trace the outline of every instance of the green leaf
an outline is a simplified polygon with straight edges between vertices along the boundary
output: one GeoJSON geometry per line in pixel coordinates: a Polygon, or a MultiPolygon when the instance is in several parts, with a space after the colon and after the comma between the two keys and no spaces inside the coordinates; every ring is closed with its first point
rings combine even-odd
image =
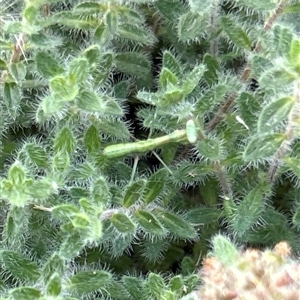
{"type": "Polygon", "coordinates": [[[134,204],[141,198],[144,188],[145,184],[145,180],[143,179],[133,182],[126,187],[125,194],[123,200],[123,207],[128,208],[134,204]]]}
{"type": "Polygon", "coordinates": [[[182,291],[184,286],[184,282],[181,275],[177,275],[177,276],[172,277],[169,282],[168,286],[171,290],[172,291],[182,291]]]}
{"type": "Polygon", "coordinates": [[[36,115],[36,118],[38,122],[42,123],[49,119],[55,114],[62,110],[65,104],[64,101],[62,101],[54,96],[55,95],[49,95],[45,97],[40,104],[39,108],[36,115]]]}
{"type": "Polygon", "coordinates": [[[98,43],[103,46],[105,45],[109,42],[112,37],[111,33],[110,33],[109,29],[106,25],[102,23],[96,29],[94,33],[94,37],[93,39],[95,43],[98,43]]]}
{"type": "Polygon", "coordinates": [[[37,167],[42,168],[47,168],[49,165],[49,158],[46,152],[43,147],[37,144],[31,143],[26,143],[23,148],[23,149],[28,157],[37,167]]]}
{"type": "Polygon", "coordinates": [[[3,93],[4,103],[10,116],[14,119],[17,117],[19,108],[20,108],[21,98],[21,92],[19,88],[16,83],[12,82],[5,82],[4,85],[4,89],[3,93]]]}
{"type": "Polygon", "coordinates": [[[74,12],[77,13],[90,15],[91,14],[103,13],[107,10],[107,6],[105,4],[93,2],[87,2],[89,1],[80,3],[74,7],[74,12]]]}
{"type": "Polygon", "coordinates": [[[34,288],[30,287],[22,286],[24,287],[18,287],[13,289],[9,291],[9,293],[13,298],[15,300],[39,300],[42,295],[42,293],[38,290],[34,288]]]}
{"type": "Polygon", "coordinates": [[[112,275],[108,272],[101,270],[92,270],[90,271],[80,271],[69,279],[70,281],[69,288],[72,292],[83,296],[84,295],[82,294],[95,292],[105,288],[105,286],[109,284],[110,283],[112,279],[112,275]]]}
{"type": "Polygon", "coordinates": [[[163,279],[159,274],[151,273],[150,273],[146,284],[149,289],[154,296],[158,297],[161,295],[165,288],[164,280],[163,279]]]}
{"type": "Polygon", "coordinates": [[[84,213],[75,213],[70,217],[72,225],[75,227],[73,228],[82,229],[87,229],[90,223],[90,219],[88,215],[84,213]]]}
{"type": "Polygon", "coordinates": [[[44,267],[42,271],[42,275],[44,282],[44,284],[46,284],[50,281],[53,274],[58,274],[61,279],[64,274],[65,268],[65,262],[62,257],[59,256],[57,252],[54,252],[48,259],[44,265],[44,267]]]}
{"type": "Polygon", "coordinates": [[[148,233],[155,235],[164,235],[166,232],[164,228],[163,228],[161,224],[155,216],[149,212],[148,211],[139,209],[134,212],[134,216],[135,216],[140,226],[142,226],[144,230],[148,233]]]}
{"type": "Polygon", "coordinates": [[[283,159],[285,163],[300,180],[300,159],[292,157],[287,157],[283,159]]]}
{"type": "Polygon", "coordinates": [[[15,162],[10,168],[8,172],[8,179],[12,185],[16,187],[21,186],[25,183],[26,177],[25,172],[21,165],[20,166],[19,162],[15,162]]]}
{"type": "Polygon", "coordinates": [[[122,72],[134,76],[142,77],[147,75],[150,73],[151,69],[151,65],[149,60],[146,55],[136,52],[124,52],[122,53],[118,53],[115,58],[115,60],[116,68],[122,72]]]}
{"type": "Polygon", "coordinates": [[[69,235],[67,237],[63,242],[59,250],[59,255],[63,258],[68,260],[73,259],[80,254],[80,253],[85,246],[87,242],[87,241],[84,240],[84,237],[75,232],[70,233],[70,230],[68,230],[69,235]]]}
{"type": "Polygon", "coordinates": [[[49,279],[47,282],[46,291],[47,291],[47,295],[54,296],[59,296],[62,290],[61,278],[61,274],[57,273],[53,273],[53,274],[49,279]]]}
{"type": "Polygon", "coordinates": [[[65,152],[57,152],[53,158],[52,165],[53,170],[56,172],[63,172],[67,170],[70,166],[70,159],[69,155],[65,152]]]}
{"type": "Polygon", "coordinates": [[[69,69],[69,76],[70,82],[72,82],[74,84],[79,84],[84,83],[87,78],[89,74],[89,63],[87,59],[86,58],[78,57],[80,58],[76,58],[71,61],[69,69]]]}
{"type": "Polygon", "coordinates": [[[182,238],[192,239],[196,237],[197,233],[193,226],[192,226],[186,221],[183,218],[176,215],[172,213],[166,212],[159,212],[157,215],[158,220],[162,223],[163,226],[167,228],[170,232],[182,238]]]}
{"type": "Polygon", "coordinates": [[[200,154],[204,156],[206,158],[212,161],[220,161],[225,158],[225,150],[220,141],[210,138],[206,138],[197,142],[196,146],[200,154]]]}
{"type": "Polygon", "coordinates": [[[75,137],[74,136],[70,128],[68,127],[64,127],[59,131],[54,140],[54,149],[55,153],[61,152],[65,152],[69,154],[70,155],[74,152],[76,145],[75,137]]]}
{"type": "Polygon", "coordinates": [[[101,142],[99,132],[95,126],[93,125],[91,125],[87,130],[84,137],[84,144],[86,148],[89,153],[94,153],[100,150],[101,142]]]}
{"type": "Polygon", "coordinates": [[[249,50],[250,52],[252,45],[252,43],[249,37],[245,31],[240,27],[235,24],[230,18],[226,17],[222,17],[221,20],[221,24],[223,29],[226,33],[231,41],[237,46],[243,49],[249,50]]]}
{"type": "Polygon", "coordinates": [[[64,222],[64,221],[68,221],[72,216],[78,213],[80,213],[80,210],[75,206],[71,204],[60,204],[62,205],[58,205],[52,208],[52,216],[57,219],[64,222]]]}
{"type": "Polygon", "coordinates": [[[85,111],[94,112],[104,112],[105,108],[105,105],[102,98],[98,96],[95,92],[91,91],[82,91],[78,96],[76,100],[76,103],[79,108],[85,111]]]}
{"type": "Polygon", "coordinates": [[[128,233],[135,232],[136,228],[136,225],[132,222],[128,216],[122,213],[116,213],[115,215],[114,213],[110,219],[112,223],[117,230],[122,233],[128,233]]]}
{"type": "Polygon", "coordinates": [[[127,39],[131,41],[135,41],[135,42],[150,46],[151,45],[155,42],[155,36],[148,30],[139,25],[133,24],[135,25],[129,24],[118,25],[118,31],[117,29],[118,35],[122,38],[127,39]]]}
{"type": "Polygon", "coordinates": [[[286,138],[285,134],[279,133],[271,133],[273,134],[260,135],[254,136],[250,141],[246,147],[243,154],[243,160],[246,162],[253,161],[261,159],[265,159],[270,157],[275,154],[275,153],[281,145],[286,139],[286,138]]]}
{"type": "Polygon", "coordinates": [[[184,41],[186,41],[198,39],[205,34],[209,15],[208,14],[204,14],[189,12],[186,13],[180,16],[177,29],[178,36],[179,40],[184,41]]]}
{"type": "Polygon", "coordinates": [[[123,276],[122,278],[122,282],[128,292],[132,297],[135,300],[143,299],[144,293],[143,291],[144,289],[145,284],[142,278],[127,276],[123,276]]]}
{"type": "Polygon", "coordinates": [[[240,204],[238,204],[230,223],[237,236],[241,237],[242,236],[258,221],[264,209],[264,196],[266,191],[264,186],[260,185],[251,190],[244,198],[240,204]]]}
{"type": "Polygon", "coordinates": [[[300,11],[300,3],[296,3],[289,6],[285,6],[283,9],[283,12],[281,13],[299,13],[300,11]]]}
{"type": "Polygon", "coordinates": [[[168,83],[169,84],[175,85],[179,83],[179,81],[175,74],[174,74],[168,69],[164,67],[163,68],[160,74],[159,81],[161,86],[163,87],[167,87],[168,83]]]}
{"type": "Polygon", "coordinates": [[[116,33],[118,29],[118,15],[116,11],[111,10],[107,12],[105,16],[106,22],[107,27],[109,31],[112,35],[116,33]]]}
{"type": "Polygon", "coordinates": [[[293,214],[292,221],[294,226],[295,226],[299,228],[300,228],[300,206],[298,206],[295,210],[293,214]]]}
{"type": "Polygon", "coordinates": [[[213,85],[213,84],[217,83],[218,79],[217,71],[218,71],[220,67],[219,64],[218,60],[210,54],[208,53],[206,53],[203,58],[203,64],[207,65],[206,66],[206,70],[203,75],[205,79],[209,85],[213,85]]]}
{"type": "Polygon", "coordinates": [[[78,86],[69,80],[69,79],[62,75],[58,75],[50,79],[49,85],[55,96],[57,98],[63,101],[71,101],[75,99],[75,98],[78,94],[79,90],[78,86]]]}
{"type": "Polygon", "coordinates": [[[11,275],[16,278],[20,280],[28,281],[32,282],[36,282],[40,276],[40,274],[39,269],[37,264],[28,258],[17,252],[8,250],[1,250],[0,253],[0,258],[3,264],[4,269],[5,269],[10,272],[11,275]]]}
{"type": "Polygon", "coordinates": [[[299,73],[300,67],[299,68],[300,64],[300,39],[298,39],[294,38],[291,43],[289,54],[289,60],[290,64],[296,67],[296,69],[299,73]]]}
{"type": "Polygon", "coordinates": [[[212,239],[213,249],[213,253],[216,258],[221,262],[228,266],[231,266],[235,264],[239,259],[240,255],[238,251],[234,245],[230,242],[230,240],[223,236],[219,234],[212,239]]]}
{"type": "Polygon", "coordinates": [[[98,62],[101,55],[100,46],[98,45],[92,45],[83,51],[82,56],[86,58],[88,60],[90,67],[94,68],[98,62]]]}
{"type": "Polygon", "coordinates": [[[96,204],[94,205],[100,206],[107,203],[109,201],[110,197],[109,188],[107,182],[104,177],[100,176],[94,181],[93,182],[91,187],[91,191],[92,201],[96,204]]]}
{"type": "Polygon", "coordinates": [[[279,26],[281,25],[276,25],[273,30],[275,46],[276,46],[276,50],[281,54],[287,58],[289,57],[289,53],[291,48],[291,44],[293,39],[293,35],[290,29],[285,27],[279,26]]]}
{"type": "Polygon", "coordinates": [[[9,69],[10,72],[16,82],[20,85],[25,79],[26,74],[27,72],[26,67],[24,63],[25,62],[17,62],[19,63],[14,63],[10,64],[9,69]]]}
{"type": "Polygon", "coordinates": [[[183,89],[185,95],[187,95],[191,93],[198,85],[205,71],[205,66],[201,64],[200,65],[196,65],[192,71],[188,74],[187,74],[185,79],[182,85],[182,89],[183,89]]]}
{"type": "Polygon", "coordinates": [[[153,174],[151,176],[147,181],[145,188],[145,191],[143,197],[143,201],[147,204],[151,203],[152,202],[157,199],[157,198],[162,192],[165,186],[165,184],[167,176],[167,172],[165,169],[161,169],[159,170],[153,174]]]}
{"type": "Polygon", "coordinates": [[[258,132],[264,133],[272,131],[277,128],[275,127],[282,122],[288,115],[295,103],[295,101],[294,97],[284,97],[269,103],[265,106],[264,107],[259,117],[257,125],[258,127],[258,132]]]}
{"type": "Polygon", "coordinates": [[[175,56],[169,51],[164,51],[163,54],[163,58],[162,63],[163,61],[163,67],[171,71],[176,77],[180,77],[181,75],[181,68],[179,63],[175,56]]]}
{"type": "Polygon", "coordinates": [[[35,60],[38,72],[42,75],[49,78],[52,77],[63,74],[65,71],[63,67],[57,62],[53,56],[44,52],[38,52],[35,58],[35,60]]]}
{"type": "Polygon", "coordinates": [[[202,207],[200,208],[196,208],[188,211],[186,217],[190,224],[194,226],[204,225],[217,222],[223,215],[223,214],[222,210],[216,208],[210,207],[202,207]]]}
{"type": "Polygon", "coordinates": [[[4,71],[7,70],[7,66],[6,62],[2,59],[0,59],[0,71],[4,71]]]}

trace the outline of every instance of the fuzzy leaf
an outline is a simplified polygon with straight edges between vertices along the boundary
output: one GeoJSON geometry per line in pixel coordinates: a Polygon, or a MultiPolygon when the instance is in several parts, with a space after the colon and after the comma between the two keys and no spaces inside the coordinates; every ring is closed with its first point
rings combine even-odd
{"type": "Polygon", "coordinates": [[[115,215],[114,213],[110,219],[112,223],[117,230],[122,233],[130,233],[135,231],[136,227],[136,225],[131,221],[129,217],[124,214],[120,213],[116,213],[115,215]]]}
{"type": "Polygon", "coordinates": [[[14,251],[6,250],[1,250],[0,253],[0,258],[2,262],[5,269],[10,272],[12,276],[20,280],[28,281],[32,282],[36,282],[40,276],[40,274],[39,269],[36,263],[21,254],[14,251]]]}
{"type": "Polygon", "coordinates": [[[57,254],[59,253],[54,252],[51,257],[47,260],[42,271],[42,276],[45,284],[47,284],[51,278],[51,277],[53,274],[57,274],[61,277],[63,276],[65,269],[65,263],[63,259],[57,254]]]}
{"type": "Polygon", "coordinates": [[[0,71],[4,71],[7,70],[7,66],[6,62],[2,59],[0,59],[0,71]]]}
{"type": "Polygon", "coordinates": [[[223,214],[222,210],[216,208],[210,207],[202,207],[200,208],[196,208],[187,212],[187,214],[186,218],[189,222],[191,224],[195,226],[204,225],[216,222],[223,216],[223,214]]]}
{"type": "Polygon", "coordinates": [[[94,33],[94,37],[93,39],[95,43],[98,43],[103,46],[104,45],[105,45],[109,42],[112,37],[112,36],[109,30],[108,26],[102,23],[96,29],[94,33]]]}
{"type": "Polygon", "coordinates": [[[296,39],[294,38],[291,43],[291,45],[289,55],[289,61],[292,66],[294,66],[294,68],[296,71],[296,72],[300,73],[300,39],[296,39]]]}
{"type": "Polygon", "coordinates": [[[231,266],[235,264],[238,260],[240,256],[239,252],[238,251],[234,245],[225,237],[221,235],[218,235],[213,238],[212,242],[213,246],[213,253],[216,258],[221,262],[228,266],[231,266]]]}
{"type": "Polygon", "coordinates": [[[196,145],[199,152],[202,155],[206,158],[211,160],[212,161],[221,161],[224,157],[223,148],[219,141],[214,139],[209,138],[205,138],[205,139],[199,141],[196,145]]]}
{"type": "Polygon", "coordinates": [[[80,212],[78,208],[76,206],[69,204],[62,204],[52,208],[52,216],[57,219],[61,221],[67,221],[74,215],[80,212]]]}
{"type": "Polygon", "coordinates": [[[110,197],[109,192],[109,188],[107,182],[104,177],[100,176],[94,181],[93,182],[91,187],[91,191],[92,201],[96,204],[94,205],[100,206],[107,203],[108,202],[110,197]]]}
{"type": "Polygon", "coordinates": [[[186,238],[191,239],[196,237],[197,233],[193,226],[192,226],[186,221],[183,218],[176,215],[172,213],[166,212],[161,212],[157,214],[158,221],[159,220],[162,224],[163,226],[167,228],[170,232],[182,238],[186,238]]]}
{"type": "Polygon", "coordinates": [[[208,16],[206,13],[205,15],[197,13],[188,12],[180,16],[178,25],[177,30],[179,39],[182,41],[186,41],[198,39],[202,36],[204,35],[208,20],[208,16]]]}
{"type": "Polygon", "coordinates": [[[53,170],[57,172],[63,172],[67,170],[70,166],[70,158],[68,154],[64,152],[57,152],[53,158],[52,165],[53,170]]]}
{"type": "Polygon", "coordinates": [[[161,169],[159,170],[153,174],[151,176],[148,180],[145,187],[145,191],[143,197],[143,201],[147,204],[151,203],[152,202],[157,199],[157,198],[162,192],[164,188],[166,179],[167,177],[167,173],[165,169],[161,169]]]}
{"type": "Polygon", "coordinates": [[[86,58],[87,59],[90,66],[91,67],[95,66],[99,60],[99,58],[101,55],[101,53],[99,45],[92,45],[83,51],[82,56],[86,58]]]}
{"type": "Polygon", "coordinates": [[[275,26],[273,31],[274,33],[274,40],[277,51],[284,56],[288,58],[291,47],[292,39],[293,41],[293,36],[292,32],[288,28],[287,28],[279,25],[275,26]]]}
{"type": "Polygon", "coordinates": [[[62,289],[61,280],[61,275],[57,273],[54,273],[49,279],[47,283],[46,290],[47,288],[47,294],[53,296],[59,296],[59,293],[60,295],[62,289]]]}
{"type": "Polygon", "coordinates": [[[184,282],[181,276],[179,275],[172,277],[169,282],[168,286],[171,290],[172,291],[182,291],[184,286],[184,282]]]}
{"type": "Polygon", "coordinates": [[[283,8],[283,13],[299,13],[300,11],[300,3],[296,3],[291,5],[290,5],[283,8]]]}
{"type": "Polygon", "coordinates": [[[239,47],[246,49],[250,51],[252,46],[252,43],[249,37],[245,31],[240,27],[235,24],[230,18],[226,17],[222,17],[221,20],[221,24],[223,29],[226,33],[231,41],[239,47]]]}
{"type": "Polygon", "coordinates": [[[80,57],[80,58],[74,58],[70,64],[69,71],[69,76],[70,82],[72,82],[74,84],[78,84],[85,83],[83,82],[87,79],[89,72],[89,63],[87,59],[85,58],[80,57]]]}
{"type": "Polygon", "coordinates": [[[99,151],[101,144],[100,136],[98,131],[96,127],[93,125],[91,125],[87,130],[84,137],[84,144],[86,148],[89,153],[94,153],[98,151],[99,151]]]}
{"type": "Polygon", "coordinates": [[[54,150],[56,153],[61,152],[65,152],[69,154],[70,155],[74,152],[76,145],[75,137],[69,127],[65,127],[61,129],[56,136],[54,142],[54,150]]]}
{"type": "Polygon", "coordinates": [[[49,158],[46,152],[43,147],[37,144],[32,143],[28,143],[24,145],[23,149],[28,157],[37,167],[42,168],[47,168],[49,165],[49,158]]]}
{"type": "Polygon", "coordinates": [[[173,54],[169,51],[164,51],[163,56],[163,67],[171,71],[176,77],[180,77],[181,75],[181,68],[179,62],[173,54]]]}
{"type": "Polygon", "coordinates": [[[77,104],[79,108],[85,111],[96,112],[104,112],[105,108],[105,105],[102,98],[100,97],[95,93],[91,91],[84,91],[77,97],[76,101],[76,105],[77,104]]]}
{"type": "Polygon", "coordinates": [[[47,53],[43,52],[38,52],[35,58],[35,60],[37,67],[38,72],[42,75],[48,78],[63,74],[65,71],[63,67],[57,61],[53,56],[47,53]]]}
{"type": "Polygon", "coordinates": [[[16,187],[21,186],[25,183],[26,177],[25,172],[21,165],[17,162],[10,167],[8,174],[8,178],[11,184],[16,187]]]}
{"type": "Polygon", "coordinates": [[[275,129],[277,125],[283,121],[288,115],[292,108],[295,103],[295,101],[294,97],[284,97],[269,103],[265,106],[264,107],[259,117],[258,122],[258,131],[262,133],[270,132],[271,131],[275,129]]]}
{"type": "Polygon", "coordinates": [[[86,242],[82,236],[75,232],[74,233],[70,233],[70,229],[67,230],[69,235],[67,237],[63,242],[59,250],[59,255],[63,258],[68,260],[73,259],[74,259],[74,257],[78,256],[86,244],[86,242]]]}
{"type": "Polygon", "coordinates": [[[99,291],[104,288],[105,288],[106,285],[110,283],[112,279],[112,275],[108,272],[102,270],[98,270],[92,271],[93,270],[89,271],[80,271],[76,274],[71,277],[70,279],[69,290],[76,293],[77,294],[82,295],[86,293],[90,293],[94,292],[99,291]]]}
{"type": "Polygon", "coordinates": [[[90,223],[90,219],[88,215],[84,213],[76,213],[72,215],[70,219],[71,219],[71,222],[74,227],[74,228],[81,229],[87,229],[90,223]]]}
{"type": "Polygon", "coordinates": [[[128,186],[127,185],[123,201],[123,207],[128,208],[134,204],[141,198],[144,188],[145,184],[145,180],[141,179],[132,183],[128,186]]]}
{"type": "Polygon", "coordinates": [[[135,24],[134,25],[130,24],[124,24],[119,26],[117,31],[121,38],[127,39],[139,43],[147,45],[151,45],[155,42],[155,38],[152,33],[148,30],[139,25],[139,26],[135,24]]]}
{"type": "Polygon", "coordinates": [[[300,206],[298,206],[294,212],[292,219],[293,225],[299,228],[300,228],[300,206]]]}
{"type": "Polygon", "coordinates": [[[137,277],[125,276],[122,277],[122,282],[128,292],[132,297],[135,300],[143,299],[143,293],[144,283],[142,279],[137,277]]]}
{"type": "Polygon", "coordinates": [[[111,10],[106,13],[106,23],[107,27],[111,34],[115,34],[117,32],[118,26],[118,15],[116,11],[111,10]]]}
{"type": "Polygon", "coordinates": [[[14,63],[10,64],[9,69],[10,72],[16,82],[20,85],[25,79],[26,74],[27,72],[26,67],[23,62],[17,62],[19,63],[14,63]]]}
{"type": "Polygon", "coordinates": [[[160,74],[159,80],[162,87],[167,87],[168,84],[177,85],[179,81],[175,74],[174,74],[168,69],[164,67],[163,68],[160,74]]]}
{"type": "Polygon", "coordinates": [[[211,85],[217,83],[218,79],[217,72],[219,69],[219,63],[217,59],[210,54],[208,53],[206,53],[203,58],[203,64],[207,65],[206,66],[206,70],[204,73],[204,77],[208,84],[211,85]]]}
{"type": "Polygon", "coordinates": [[[273,134],[260,135],[253,137],[248,144],[245,149],[243,154],[243,158],[246,162],[269,158],[271,156],[275,154],[275,153],[286,138],[285,134],[279,133],[271,133],[273,134]]]}
{"type": "Polygon", "coordinates": [[[149,289],[154,296],[158,297],[161,295],[165,288],[164,280],[163,279],[159,274],[151,273],[150,273],[146,284],[149,289]]]}
{"type": "Polygon", "coordinates": [[[5,104],[7,109],[10,116],[14,119],[17,117],[18,111],[20,107],[21,99],[21,92],[19,88],[16,83],[12,82],[7,83],[5,81],[3,95],[4,100],[4,104],[5,104]]]}
{"type": "Polygon", "coordinates": [[[138,76],[140,77],[148,75],[151,69],[151,65],[149,60],[144,54],[135,52],[124,52],[122,53],[118,53],[115,58],[115,62],[116,66],[120,71],[133,76],[138,76]]]}
{"type": "Polygon", "coordinates": [[[285,163],[300,180],[300,159],[292,157],[287,157],[283,159],[285,163]]]}
{"type": "Polygon", "coordinates": [[[9,291],[9,293],[13,298],[15,300],[39,300],[42,295],[42,293],[38,290],[34,288],[28,286],[21,286],[23,287],[18,287],[13,289],[9,291]]]}
{"type": "Polygon", "coordinates": [[[38,109],[36,117],[39,123],[40,121],[41,123],[49,119],[55,114],[62,110],[65,104],[64,102],[53,95],[49,95],[45,97],[44,97],[41,103],[40,104],[39,111],[38,109]]]}
{"type": "Polygon", "coordinates": [[[182,89],[183,89],[185,95],[187,95],[191,93],[198,85],[205,71],[206,70],[204,65],[200,64],[200,65],[195,66],[193,70],[188,74],[186,76],[184,81],[182,85],[182,89]]]}
{"type": "Polygon", "coordinates": [[[145,210],[140,210],[142,209],[134,211],[134,214],[140,226],[142,226],[145,231],[154,235],[163,235],[166,233],[164,229],[161,224],[155,216],[149,212],[145,210]]]}
{"type": "Polygon", "coordinates": [[[77,85],[76,85],[63,75],[59,75],[54,77],[50,80],[50,81],[49,85],[55,96],[57,98],[63,101],[70,101],[74,100],[77,95],[79,91],[79,89],[77,85]]]}

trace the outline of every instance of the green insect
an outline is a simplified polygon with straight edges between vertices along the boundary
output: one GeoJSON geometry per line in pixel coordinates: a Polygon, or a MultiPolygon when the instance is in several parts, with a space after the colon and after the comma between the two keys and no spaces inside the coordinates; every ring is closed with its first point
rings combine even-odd
{"type": "Polygon", "coordinates": [[[191,119],[187,121],[186,126],[186,133],[187,139],[191,144],[195,144],[198,138],[196,125],[195,124],[194,120],[191,119]]]}
{"type": "Polygon", "coordinates": [[[186,130],[176,130],[170,134],[160,137],[152,139],[149,139],[145,141],[141,141],[130,143],[123,143],[109,146],[104,149],[102,154],[109,158],[115,158],[123,156],[134,153],[141,153],[149,151],[166,144],[173,142],[181,142],[187,140],[186,130]]]}

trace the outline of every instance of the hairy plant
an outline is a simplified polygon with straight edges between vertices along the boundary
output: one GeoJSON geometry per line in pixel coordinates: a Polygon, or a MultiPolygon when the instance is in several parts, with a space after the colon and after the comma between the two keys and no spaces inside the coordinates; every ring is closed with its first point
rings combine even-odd
{"type": "Polygon", "coordinates": [[[272,247],[281,241],[287,241],[296,255],[299,250],[300,210],[300,48],[299,25],[300,6],[297,0],[273,1],[219,0],[207,1],[153,0],[108,1],[6,0],[1,2],[0,23],[0,86],[0,289],[1,299],[179,299],[196,288],[200,279],[197,271],[210,246],[208,241],[219,232],[231,237],[238,243],[253,247],[272,247]]]}

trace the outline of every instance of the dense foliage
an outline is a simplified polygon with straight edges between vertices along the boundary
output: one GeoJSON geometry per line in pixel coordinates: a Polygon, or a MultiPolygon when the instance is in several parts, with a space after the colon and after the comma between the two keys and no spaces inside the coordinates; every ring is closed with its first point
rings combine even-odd
{"type": "Polygon", "coordinates": [[[226,235],[238,245],[262,248],[275,246],[279,241],[288,241],[295,256],[299,253],[300,207],[300,5],[297,0],[230,0],[167,0],[153,1],[149,0],[109,1],[6,0],[1,2],[0,62],[1,78],[0,115],[0,299],[166,299],[179,299],[194,290],[202,280],[197,271],[210,248],[210,239],[220,233],[226,235]]]}

